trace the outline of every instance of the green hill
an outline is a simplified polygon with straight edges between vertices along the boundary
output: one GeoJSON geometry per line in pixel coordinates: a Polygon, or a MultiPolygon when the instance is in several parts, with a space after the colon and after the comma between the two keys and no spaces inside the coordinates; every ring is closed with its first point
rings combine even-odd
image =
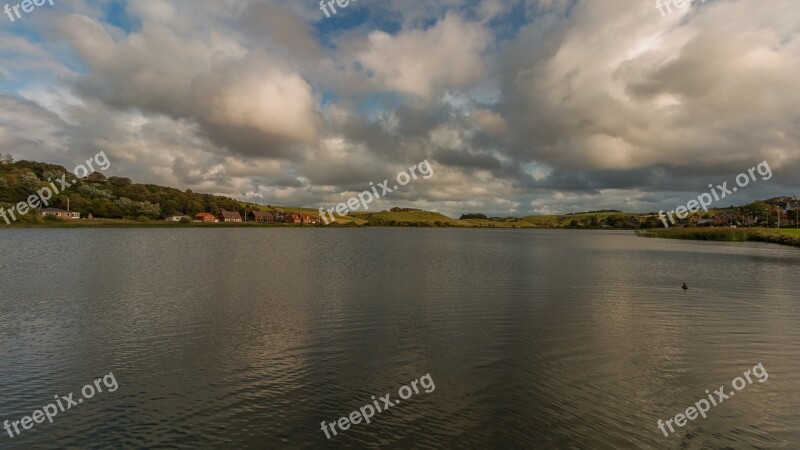
{"type": "MultiPolygon", "coordinates": [[[[201,212],[209,212],[217,214],[221,209],[243,211],[247,210],[265,210],[267,207],[216,195],[194,193],[190,190],[183,191],[173,188],[147,184],[135,184],[129,178],[113,177],[107,178],[101,174],[94,173],[76,183],[50,200],[50,207],[67,209],[68,204],[71,211],[80,212],[83,218],[90,214],[97,218],[118,219],[153,220],[169,215],[194,215],[201,212]]],[[[66,174],[68,180],[78,178],[61,166],[28,161],[0,164],[0,207],[8,209],[25,200],[32,194],[51,185],[48,179],[55,180],[66,174]]],[[[40,222],[41,219],[30,213],[21,217],[21,221],[40,222]]]]}

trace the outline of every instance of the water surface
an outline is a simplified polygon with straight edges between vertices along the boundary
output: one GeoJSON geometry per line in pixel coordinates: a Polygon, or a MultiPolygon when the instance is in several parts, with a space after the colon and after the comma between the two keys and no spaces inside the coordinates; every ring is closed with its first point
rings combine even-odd
{"type": "Polygon", "coordinates": [[[800,439],[800,302],[800,250],[756,243],[716,243],[638,238],[626,232],[450,229],[264,229],[206,229],[0,230],[0,421],[18,419],[113,370],[119,390],[105,392],[12,439],[0,428],[1,448],[300,448],[304,447],[433,448],[795,448],[800,439]],[[656,420],[672,418],[724,383],[729,391],[731,380],[762,362],[770,379],[752,385],[667,438],[657,429],[656,420]],[[319,423],[333,421],[398,388],[428,373],[435,382],[435,391],[417,395],[327,441],[319,423]]]}

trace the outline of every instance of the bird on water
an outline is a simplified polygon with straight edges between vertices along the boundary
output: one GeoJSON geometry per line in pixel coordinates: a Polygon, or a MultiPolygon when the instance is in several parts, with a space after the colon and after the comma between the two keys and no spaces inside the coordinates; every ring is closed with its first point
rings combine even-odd
{"type": "Polygon", "coordinates": [[[683,283],[682,289],[684,290],[688,290],[688,287],[686,283],[683,283]]]}

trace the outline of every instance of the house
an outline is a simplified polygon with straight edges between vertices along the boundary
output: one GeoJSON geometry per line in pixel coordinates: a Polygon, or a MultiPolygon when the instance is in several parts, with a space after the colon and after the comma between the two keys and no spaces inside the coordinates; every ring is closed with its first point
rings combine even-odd
{"type": "Polygon", "coordinates": [[[171,215],[165,217],[165,220],[169,222],[179,222],[183,219],[191,220],[188,216],[182,215],[171,215]]]}
{"type": "Polygon", "coordinates": [[[301,221],[300,223],[307,224],[317,224],[321,223],[321,220],[319,216],[315,216],[303,213],[302,212],[299,216],[301,221]]]}
{"type": "Polygon", "coordinates": [[[51,216],[63,219],[80,219],[80,212],[71,212],[60,209],[54,208],[44,208],[39,212],[39,216],[44,217],[51,216]]]}
{"type": "Polygon", "coordinates": [[[210,213],[200,213],[196,215],[195,216],[195,220],[198,221],[206,223],[214,223],[219,222],[219,219],[214,215],[210,213]]]}
{"type": "Polygon", "coordinates": [[[794,212],[794,227],[800,227],[800,203],[789,203],[786,207],[786,216],[791,219],[791,212],[794,212]]]}
{"type": "Polygon", "coordinates": [[[728,226],[734,224],[734,217],[727,213],[722,213],[714,217],[713,222],[713,226],[728,226]]]}
{"type": "Polygon", "coordinates": [[[287,223],[292,223],[297,224],[302,223],[302,218],[297,214],[290,214],[286,216],[286,219],[287,223]]]}
{"type": "Polygon", "coordinates": [[[255,211],[251,211],[248,215],[254,222],[259,223],[264,223],[271,224],[275,223],[276,219],[275,215],[273,213],[269,212],[255,211]]]}
{"type": "Polygon", "coordinates": [[[690,226],[698,226],[699,222],[700,222],[701,218],[699,214],[693,213],[687,220],[687,224],[690,226]]]}
{"type": "Polygon", "coordinates": [[[240,223],[243,221],[241,216],[239,212],[235,211],[230,211],[222,210],[220,213],[219,218],[221,222],[230,223],[240,223]]]}

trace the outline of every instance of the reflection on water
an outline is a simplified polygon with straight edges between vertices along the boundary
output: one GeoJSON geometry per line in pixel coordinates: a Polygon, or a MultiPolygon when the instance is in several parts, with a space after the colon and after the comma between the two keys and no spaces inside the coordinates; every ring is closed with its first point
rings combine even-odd
{"type": "Polygon", "coordinates": [[[800,340],[798,306],[800,251],[756,243],[733,244],[645,239],[614,232],[370,228],[364,229],[1,230],[0,257],[0,420],[15,420],[113,370],[120,387],[11,439],[0,433],[0,447],[45,448],[169,447],[174,448],[365,447],[704,448],[789,448],[800,441],[800,340]],[[668,419],[759,362],[769,370],[769,381],[755,384],[666,439],[656,427],[657,419],[668,419]],[[436,383],[436,392],[415,397],[326,441],[320,427],[429,372],[436,383]]]}

